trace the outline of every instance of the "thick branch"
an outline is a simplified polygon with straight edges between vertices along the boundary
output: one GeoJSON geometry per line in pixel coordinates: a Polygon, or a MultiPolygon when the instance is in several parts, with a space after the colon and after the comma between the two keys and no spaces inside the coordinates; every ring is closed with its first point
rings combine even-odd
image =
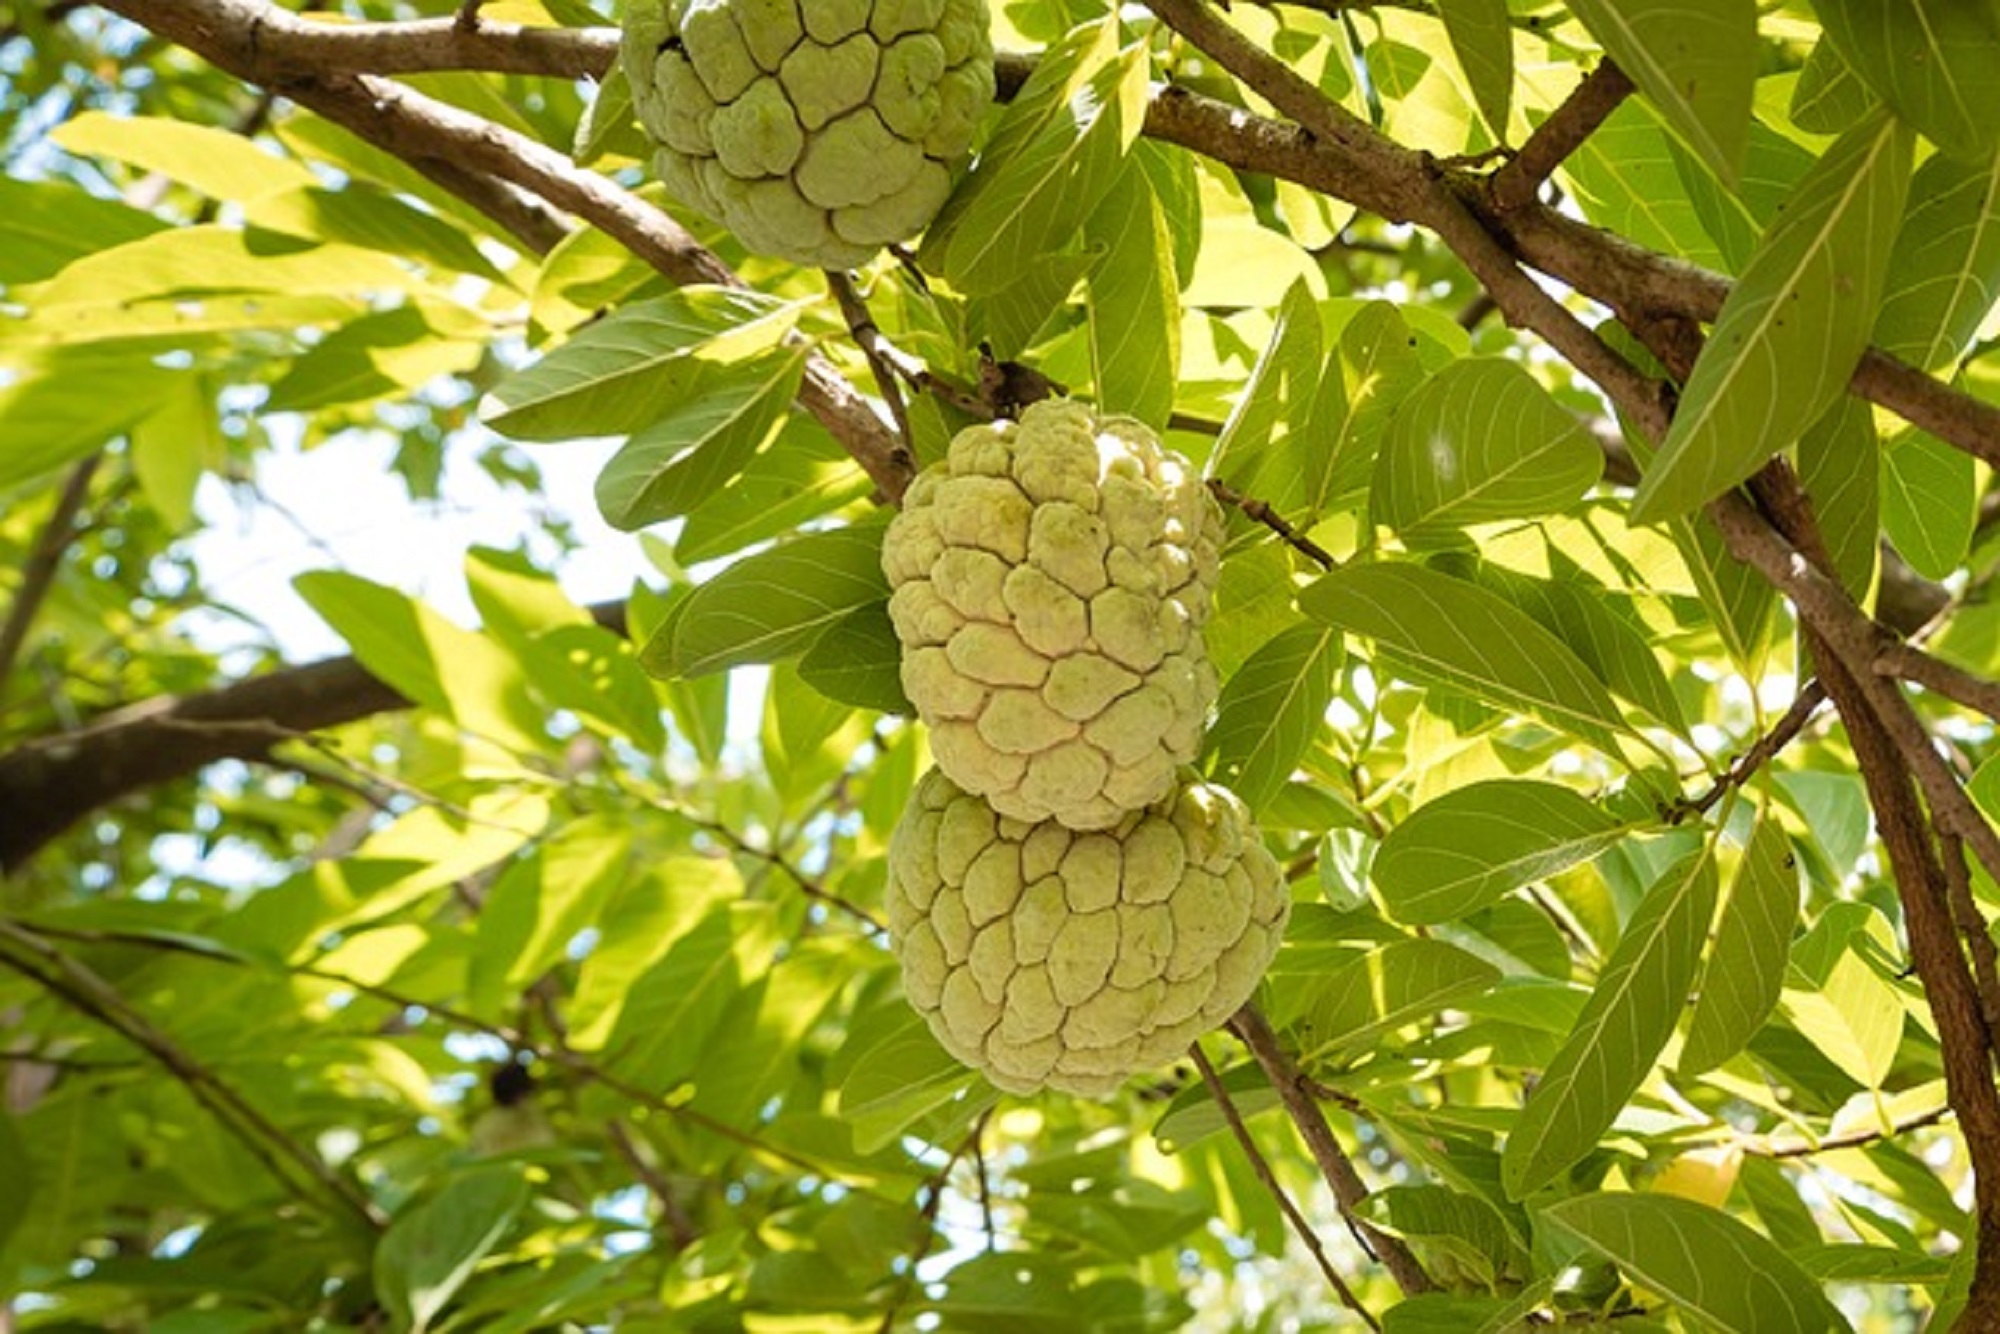
{"type": "MultiPolygon", "coordinates": [[[[121,798],[184,777],[222,759],[263,760],[283,741],[410,705],[408,700],[348,656],[250,678],[211,692],[158,698],[106,715],[82,730],[28,742],[0,757],[0,871],[12,871],[80,818],[121,798]]],[[[623,634],[624,604],[608,603],[590,609],[598,624],[623,634]]]]}

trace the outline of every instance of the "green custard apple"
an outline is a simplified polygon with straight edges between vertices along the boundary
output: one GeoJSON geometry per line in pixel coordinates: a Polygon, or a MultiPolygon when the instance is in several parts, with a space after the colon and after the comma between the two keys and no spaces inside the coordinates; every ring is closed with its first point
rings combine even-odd
{"type": "Polygon", "coordinates": [[[921,779],[891,841],[888,895],[891,937],[907,995],[945,1049],[1005,1090],[1025,1094],[1045,1087],[1092,1097],[1107,1094],[1130,1076],[1175,1060],[1195,1038],[1223,1023],[1248,1000],[1279,945],[1291,905],[1282,874],[1238,797],[1221,787],[1191,781],[1104,831],[1078,833],[1054,821],[1031,823],[1001,817],[934,767],[921,779]]]}
{"type": "Polygon", "coordinates": [[[844,269],[867,262],[883,245],[912,238],[935,216],[950,190],[953,164],[968,148],[977,119],[994,94],[993,61],[985,0],[631,0],[623,29],[622,56],[640,123],[658,147],[654,169],[670,194],[729,228],[751,250],[804,264],[844,269]]]}
{"type": "Polygon", "coordinates": [[[1081,403],[1049,399],[1027,407],[1018,422],[1001,421],[960,432],[943,460],[915,478],[885,536],[884,557],[905,691],[929,729],[935,761],[956,784],[988,800],[1001,815],[1032,822],[1053,819],[1078,830],[1105,829],[1172,793],[1180,766],[1195,758],[1218,685],[1201,633],[1210,611],[1222,534],[1221,512],[1190,465],[1137,420],[1099,415],[1081,403]]]}

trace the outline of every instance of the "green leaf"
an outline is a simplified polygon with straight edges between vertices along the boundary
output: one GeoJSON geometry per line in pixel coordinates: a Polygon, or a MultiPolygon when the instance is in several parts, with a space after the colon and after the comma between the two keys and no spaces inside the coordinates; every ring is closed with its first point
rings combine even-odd
{"type": "Polygon", "coordinates": [[[1740,273],[1756,252],[1762,234],[1779,215],[1792,191],[1816,160],[1813,154],[1796,142],[1753,119],[1743,170],[1733,189],[1719,180],[1698,157],[1674,140],[1667,143],[1678,176],[1702,226],[1720,252],[1722,268],[1731,273],[1740,273]]]}
{"type": "Polygon", "coordinates": [[[1918,573],[1935,580],[1949,576],[1966,559],[1978,522],[1979,498],[1975,459],[1924,431],[1910,430],[1883,444],[1881,452],[1881,517],[1884,533],[1918,573]]]}
{"type": "Polygon", "coordinates": [[[613,527],[629,531],[688,513],[739,476],[750,461],[776,438],[803,374],[806,355],[801,347],[776,347],[741,362],[692,362],[684,398],[668,407],[663,415],[633,434],[604,467],[595,485],[599,510],[613,527]]]}
{"type": "Polygon", "coordinates": [[[894,1142],[909,1127],[940,1108],[967,1095],[990,1102],[997,1096],[976,1074],[945,1052],[920,1016],[906,1009],[899,1023],[871,1043],[848,1070],[839,1087],[839,1114],[854,1130],[856,1149],[871,1154],[894,1142]]]}
{"type": "Polygon", "coordinates": [[[1337,362],[1327,368],[1308,418],[1316,430],[1316,438],[1332,442],[1311,452],[1312,467],[1323,480],[1309,488],[1305,517],[1311,518],[1368,487],[1385,433],[1405,399],[1426,381],[1427,375],[1413,331],[1396,304],[1374,300],[1355,313],[1340,333],[1337,362]],[[1319,461],[1328,452],[1331,460],[1319,461]]]}
{"type": "Polygon", "coordinates": [[[1526,1276],[1531,1259],[1498,1210],[1484,1199],[1439,1185],[1400,1185],[1386,1187],[1372,1194],[1358,1211],[1369,1223],[1392,1235],[1422,1244],[1425,1254],[1444,1258],[1452,1268],[1489,1289],[1505,1278],[1526,1276]]]}
{"type": "Polygon", "coordinates": [[[889,590],[879,562],[883,523],[867,523],[809,533],[739,561],[693,591],[678,607],[675,617],[645,646],[640,659],[649,672],[661,677],[696,676],[748,663],[772,662],[803,652],[823,631],[855,609],[885,599],[889,590]]]}
{"type": "Polygon", "coordinates": [[[528,670],[531,687],[551,708],[571,710],[582,720],[595,723],[611,736],[631,742],[647,754],[658,754],[667,744],[659,699],[652,682],[639,665],[636,650],[629,641],[595,624],[567,624],[540,631],[527,643],[514,647],[528,670]]]}
{"type": "Polygon", "coordinates": [[[1631,835],[1633,830],[1570,789],[1537,780],[1496,779],[1466,784],[1431,800],[1398,823],[1383,840],[1372,863],[1371,876],[1391,915],[1410,925],[1428,925],[1461,919],[1495,902],[1508,893],[1589,860],[1609,846],[1631,835]]]}
{"type": "Polygon", "coordinates": [[[1708,1327],[1737,1334],[1817,1334],[1850,1328],[1813,1280],[1770,1240],[1721,1211],[1680,1197],[1606,1192],[1566,1200],[1542,1211],[1542,1215],[1612,1261],[1636,1282],[1663,1294],[1708,1327]]]}
{"type": "Polygon", "coordinates": [[[0,387],[0,476],[0,491],[10,489],[85,456],[168,403],[185,385],[187,374],[160,368],[143,356],[81,348],[60,350],[17,364],[22,377],[0,387]],[[104,391],[109,384],[118,386],[115,394],[104,391]]]}
{"type": "Polygon", "coordinates": [[[1113,188],[1083,229],[1087,245],[1102,253],[1085,284],[1085,306],[1089,325],[1093,380],[1100,410],[1129,415],[1163,430],[1171,413],[1179,366],[1180,307],[1173,244],[1165,213],[1146,172],[1134,159],[1119,175],[1113,188]]]}
{"type": "Polygon", "coordinates": [[[732,485],[712,493],[689,515],[674,548],[674,557],[685,566],[733,553],[796,528],[870,494],[874,484],[818,422],[803,414],[790,414],[772,446],[755,456],[732,485]]]}
{"type": "Polygon", "coordinates": [[[208,463],[226,458],[227,443],[221,429],[214,388],[200,376],[185,375],[156,410],[136,424],[129,434],[128,448],[133,470],[147,499],[170,529],[181,530],[193,522],[195,492],[208,463]]]}
{"type": "Polygon", "coordinates": [[[1509,103],[1514,80],[1512,34],[1506,0],[1442,0],[1439,9],[1451,47],[1489,129],[1496,139],[1506,139],[1509,103]]]}
{"type": "Polygon", "coordinates": [[[1734,182],[1743,156],[1758,66],[1757,10],[1753,0],[1572,0],[1570,7],[1677,134],[1725,181],[1734,182]]]}
{"type": "Polygon", "coordinates": [[[1794,86],[1788,114],[1798,128],[1812,134],[1837,135],[1845,132],[1880,104],[1877,98],[1840,56],[1833,41],[1823,34],[1812,48],[1794,86]]]}
{"type": "Polygon", "coordinates": [[[735,990],[762,969],[746,970],[735,950],[754,951],[765,939],[762,913],[737,903],[743,892],[742,879],[730,861],[682,853],[650,861],[619,890],[595,921],[601,940],[580,964],[574,995],[566,1010],[574,1045],[583,1050],[603,1050],[620,1033],[684,1039],[695,1051],[735,990]],[[745,928],[740,946],[731,934],[738,924],[745,928]]]}
{"type": "Polygon", "coordinates": [[[0,284],[27,284],[49,279],[75,259],[165,230],[170,225],[122,202],[100,198],[64,181],[26,180],[0,176],[0,284]]]}
{"type": "Polygon", "coordinates": [[[423,1334],[470,1277],[477,1264],[495,1248],[527,1204],[531,1193],[519,1169],[490,1164],[453,1176],[437,1194],[400,1213],[375,1248],[374,1277],[377,1296],[412,1334],[423,1334]]]}
{"type": "Polygon", "coordinates": [[[1872,412],[1865,400],[1845,394],[1802,435],[1796,452],[1799,481],[1808,496],[1838,579],[1859,604],[1873,585],[1879,543],[1882,469],[1877,460],[1877,444],[1872,412]]]}
{"type": "Polygon", "coordinates": [[[463,230],[380,189],[352,181],[337,191],[311,185],[261,197],[245,206],[245,218],[254,226],[297,236],[339,242],[420,262],[447,281],[452,274],[468,274],[501,284],[507,280],[463,230]]]}
{"type": "Polygon", "coordinates": [[[1874,326],[1873,341],[1882,350],[1925,370],[1938,371],[1962,354],[2000,296],[2000,150],[1987,160],[1972,163],[1944,155],[1933,156],[1916,171],[1910,186],[1910,205],[1890,258],[1883,305],[1874,326]]]}
{"type": "Polygon", "coordinates": [[[37,1175],[26,1144],[16,1126],[16,1115],[9,1111],[0,1111],[0,1181],[8,1182],[8,1188],[0,1193],[0,1256],[4,1256],[9,1238],[32,1215],[38,1184],[37,1175]]]}
{"type": "Polygon", "coordinates": [[[1030,77],[1003,113],[979,159],[927,233],[920,255],[926,269],[942,272],[956,290],[972,297],[997,292],[1044,259],[1067,248],[1110,188],[1143,121],[1149,61],[1143,42],[1120,51],[1115,18],[1077,28],[1041,54],[1030,77]]]}
{"type": "Polygon", "coordinates": [[[293,361],[292,368],[273,385],[263,408],[271,412],[306,411],[325,407],[366,402],[419,389],[437,377],[468,369],[484,351],[484,328],[477,320],[428,301],[365,314],[342,325],[293,361]]]}
{"type": "Polygon", "coordinates": [[[1701,161],[1668,133],[1651,107],[1639,99],[1626,99],[1559,167],[1559,180],[1573,194],[1588,220],[1650,249],[1714,269],[1732,267],[1705,213],[1692,176],[1729,199],[1728,191],[1701,161]],[[1682,171],[1683,160],[1697,167],[1694,172],[1682,171]]]}
{"type": "Polygon", "coordinates": [[[1631,510],[1634,524],[1685,516],[1746,478],[1798,437],[1842,393],[1872,329],[1907,181],[1910,137],[1884,117],[1859,128],[1835,143],[1800,183],[1787,210],[1768,232],[1728,299],[1685,387],[1672,427],[1640,484],[1631,510]]]}
{"type": "Polygon", "coordinates": [[[529,695],[519,660],[491,638],[460,627],[398,591],[346,572],[320,571],[299,575],[293,584],[301,596],[352,648],[357,659],[377,677],[415,702],[448,717],[468,731],[526,754],[538,751],[546,741],[545,720],[529,695]]]}
{"type": "Polygon", "coordinates": [[[48,138],[74,155],[122,162],[143,172],[156,172],[165,178],[220,201],[242,203],[285,190],[315,186],[316,178],[300,163],[264,150],[247,137],[224,128],[162,117],[116,115],[91,109],[75,115],[51,131],[48,138]]]}
{"type": "Polygon", "coordinates": [[[1818,0],[1814,7],[1828,38],[1853,72],[1902,119],[1950,155],[1988,162],[2000,151],[2000,83],[1993,75],[2000,66],[2000,17],[1988,5],[1957,0],[1818,0]]]}
{"type": "Polygon", "coordinates": [[[1501,707],[1528,713],[1610,751],[1616,749],[1608,731],[1624,726],[1616,706],[1602,684],[1568,647],[1522,612],[1487,590],[1423,567],[1405,563],[1355,564],[1328,574],[1299,592],[1299,606],[1309,615],[1375,641],[1424,681],[1462,690],[1501,707]]]}
{"type": "Polygon", "coordinates": [[[494,883],[477,920],[477,934],[469,972],[468,990],[479,1013],[504,1013],[545,973],[563,960],[573,939],[600,920],[604,906],[625,878],[633,847],[632,831],[610,816],[593,814],[568,822],[553,833],[533,854],[511,863],[494,883]]]}
{"type": "Polygon", "coordinates": [[[1534,1192],[1590,1152],[1653,1067],[1684,1006],[1713,910],[1718,881],[1710,850],[1705,847],[1675,863],[1654,882],[1611,953],[1578,1022],[1534,1088],[1509,1135],[1502,1157],[1502,1177],[1508,1195],[1518,1200],[1534,1192]]]}
{"type": "Polygon", "coordinates": [[[1206,770],[1257,812],[1284,786],[1321,729],[1345,655],[1337,633],[1323,626],[1300,623],[1281,631],[1252,654],[1223,686],[1215,722],[1206,736],[1206,770]]]}
{"type": "Polygon", "coordinates": [[[493,429],[517,439],[549,441],[641,431],[685,400],[707,363],[738,360],[776,345],[794,324],[800,307],[761,294],[732,288],[683,287],[669,295],[628,305],[585,327],[535,365],[510,376],[492,391],[485,419],[493,429]]]}
{"type": "Polygon", "coordinates": [[[1580,660],[1617,696],[1629,701],[1663,725],[1684,736],[1689,730],[1679,703],[1627,599],[1617,598],[1557,561],[1558,578],[1541,579],[1488,565],[1479,566],[1478,582],[1497,591],[1574,650],[1580,660]]]}
{"type": "Polygon", "coordinates": [[[1602,473],[1604,453],[1570,413],[1564,409],[1515,361],[1493,357],[1456,360],[1406,398],[1391,421],[1378,458],[1371,498],[1371,518],[1395,530],[1406,546],[1423,546],[1458,537],[1458,530],[1473,524],[1556,512],[1577,501],[1602,473]]]}
{"type": "Polygon", "coordinates": [[[829,625],[799,660],[799,678],[819,692],[840,703],[913,718],[916,712],[903,691],[900,678],[901,646],[887,612],[887,601],[883,600],[857,607],[829,625]]]}
{"type": "Polygon", "coordinates": [[[1315,1057],[1335,1052],[1351,1051],[1407,1024],[1436,1017],[1440,1010],[1468,996],[1489,990],[1501,978],[1498,968],[1454,946],[1432,939],[1406,939],[1391,942],[1335,969],[1311,985],[1312,997],[1297,1022],[1304,1049],[1315,1057]]]}
{"type": "Polygon", "coordinates": [[[1713,1069],[1741,1049],[1760,1028],[1778,1003],[1799,905],[1798,877],[1788,837],[1776,819],[1765,817],[1757,823],[1729,890],[1677,1067],[1684,1077],[1713,1069]]]}
{"type": "MultiPolygon", "coordinates": [[[[1896,1058],[1904,1026],[1904,1009],[1894,986],[1874,969],[1856,949],[1859,932],[1835,958],[1815,990],[1786,990],[1782,1002],[1787,1019],[1824,1057],[1866,1089],[1881,1090],[1896,1058]]],[[[1877,930],[1887,934],[1876,917],[1877,930]]]]}
{"type": "Polygon", "coordinates": [[[1311,420],[1322,374],[1321,323],[1309,289],[1301,280],[1286,291],[1267,342],[1216,441],[1206,470],[1239,492],[1257,498],[1298,522],[1311,521],[1302,511],[1312,490],[1310,458],[1325,451],[1307,440],[1306,424],[1311,420]]]}

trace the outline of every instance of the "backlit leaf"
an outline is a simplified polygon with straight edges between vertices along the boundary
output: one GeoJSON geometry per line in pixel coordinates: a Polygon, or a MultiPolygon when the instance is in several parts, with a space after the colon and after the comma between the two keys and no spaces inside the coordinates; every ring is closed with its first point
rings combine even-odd
{"type": "Polygon", "coordinates": [[[1714,1068],[1743,1047],[1777,1005],[1799,906],[1798,878],[1787,835],[1773,818],[1759,820],[1732,881],[1677,1067],[1687,1076],[1714,1068]]]}
{"type": "Polygon", "coordinates": [[[1547,1184],[1590,1151],[1652,1069],[1683,1008],[1713,911],[1718,884],[1713,859],[1705,848],[1673,864],[1652,885],[1615,946],[1574,1029],[1535,1086],[1508,1137],[1503,1154],[1503,1178],[1508,1195],[1520,1200],[1547,1184]]]}
{"type": "Polygon", "coordinates": [[[1438,940],[1408,939],[1392,942],[1334,970],[1310,985],[1311,999],[1296,1023],[1304,1050],[1314,1054],[1355,1050],[1404,1025],[1435,1017],[1441,1009],[1465,997],[1488,990],[1501,978],[1498,968],[1462,950],[1438,940]]]}
{"type": "Polygon", "coordinates": [[[1210,774],[1239,795],[1255,812],[1271,799],[1291,775],[1322,726],[1344,656],[1338,634],[1322,625],[1300,624],[1281,631],[1250,656],[1224,686],[1206,744],[1210,774]]]}
{"type": "Polygon", "coordinates": [[[1882,350],[1926,370],[1939,370],[1958,358],[2000,297],[2000,148],[1988,160],[1973,163],[1940,154],[1923,163],[1911,180],[1909,208],[1891,255],[1883,304],[1874,327],[1873,341],[1882,350]]]}
{"type": "Polygon", "coordinates": [[[1796,451],[1800,484],[1812,502],[1813,511],[1838,578],[1858,604],[1872,587],[1879,546],[1882,497],[1882,474],[1872,413],[1866,401],[1846,394],[1803,434],[1796,451]]]}
{"type": "Polygon", "coordinates": [[[48,137],[72,154],[120,161],[143,172],[154,172],[217,200],[242,203],[279,191],[314,186],[317,179],[300,163],[276,154],[223,127],[198,124],[190,120],[116,115],[87,109],[55,128],[48,137]]]}
{"type": "Polygon", "coordinates": [[[1569,6],[1667,122],[1726,181],[1735,181],[1742,157],[1758,67],[1755,0],[1574,0],[1569,6]]]}
{"type": "Polygon", "coordinates": [[[1960,0],[1820,0],[1814,7],[1828,37],[1852,71],[1905,121],[1950,155],[1987,162],[2000,150],[2000,82],[1993,77],[2000,64],[2000,16],[1988,5],[1960,0]]]}
{"type": "Polygon", "coordinates": [[[1526,615],[1486,589],[1423,567],[1401,562],[1351,565],[1322,577],[1299,593],[1299,605],[1307,614],[1374,641],[1426,681],[1462,690],[1496,705],[1529,713],[1602,747],[1612,746],[1608,732],[1624,724],[1605,688],[1570,649],[1526,615]]]}
{"type": "Polygon", "coordinates": [[[693,362],[684,395],[649,425],[634,432],[598,475],[596,492],[599,509],[614,527],[628,531],[688,513],[740,475],[751,459],[774,440],[797,389],[806,359],[803,348],[779,346],[742,362],[693,362]]]}
{"type": "Polygon", "coordinates": [[[1512,35],[1506,0],[1443,0],[1439,9],[1451,46],[1485,121],[1496,137],[1505,137],[1512,87],[1514,81],[1512,35]]]}
{"type": "Polygon", "coordinates": [[[1149,182],[1151,177],[1134,162],[1127,165],[1084,229],[1086,243],[1102,252],[1084,287],[1094,377],[1100,409],[1132,416],[1162,430],[1171,414],[1178,369],[1180,311],[1173,245],[1165,213],[1149,182]]]}
{"type": "Polygon", "coordinates": [[[1466,784],[1426,803],[1396,825],[1384,838],[1372,864],[1372,878],[1392,916],[1411,925],[1435,924],[1466,917],[1515,890],[1588,860],[1633,831],[1569,788],[1536,780],[1498,779],[1466,784]]]}
{"type": "Polygon", "coordinates": [[[1948,576],[1966,558],[1978,521],[1979,499],[1975,459],[1924,431],[1911,429],[1882,445],[1880,470],[1881,516],[1884,533],[1918,573],[1935,580],[1948,576]]]}
{"type": "Polygon", "coordinates": [[[1604,455],[1594,439],[1515,362],[1497,357],[1456,360],[1407,397],[1391,422],[1378,457],[1371,499],[1371,516],[1412,546],[1434,543],[1471,524],[1550,513],[1575,502],[1601,476],[1604,455]]]}
{"type": "Polygon", "coordinates": [[[377,1294],[412,1334],[422,1334],[448,1305],[479,1263],[500,1241],[530,1199],[528,1185],[518,1168],[490,1164],[453,1176],[438,1193],[398,1215],[375,1249],[374,1276],[377,1294]]]}

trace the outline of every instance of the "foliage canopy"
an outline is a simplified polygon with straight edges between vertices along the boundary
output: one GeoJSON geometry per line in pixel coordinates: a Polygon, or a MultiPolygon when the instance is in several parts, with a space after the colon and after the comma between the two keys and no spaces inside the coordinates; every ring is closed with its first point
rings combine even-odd
{"type": "Polygon", "coordinates": [[[2000,5],[1993,0],[1421,0],[1380,5],[995,0],[999,90],[943,210],[916,245],[834,274],[760,257],[650,184],[611,0],[22,0],[0,14],[0,940],[0,1328],[193,1330],[1509,1330],[1559,1322],[1642,1330],[2000,1329],[2000,867],[1995,465],[2000,453],[2000,5]],[[1005,1097],[941,1050],[903,997],[885,935],[888,841],[928,760],[903,694],[881,560],[884,511],[960,429],[1057,392],[1142,421],[1194,461],[1230,514],[1206,645],[1221,691],[1197,767],[1245,801],[1291,886],[1290,925],[1255,1002],[1185,1056],[1103,1099],[1005,1097]],[[619,600],[583,607],[562,590],[578,538],[557,513],[517,543],[461,553],[477,627],[332,562],[294,586],[352,656],[289,662],[269,608],[234,609],[193,545],[228,487],[250,508],[274,459],[388,447],[414,526],[449,503],[471,469],[528,498],[608,436],[595,501],[649,571],[619,600]]]}

